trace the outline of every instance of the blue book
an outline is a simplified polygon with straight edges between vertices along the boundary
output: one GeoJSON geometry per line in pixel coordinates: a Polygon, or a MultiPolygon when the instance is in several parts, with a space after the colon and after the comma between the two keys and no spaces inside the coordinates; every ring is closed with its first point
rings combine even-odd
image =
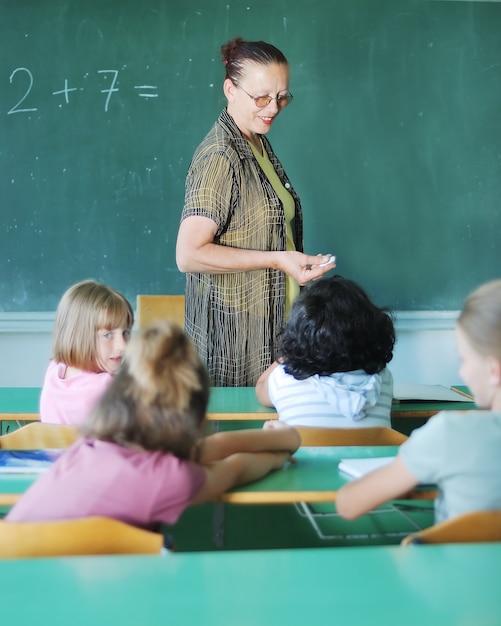
{"type": "Polygon", "coordinates": [[[47,470],[63,451],[62,449],[19,450],[14,450],[0,449],[0,473],[41,473],[47,470]]]}

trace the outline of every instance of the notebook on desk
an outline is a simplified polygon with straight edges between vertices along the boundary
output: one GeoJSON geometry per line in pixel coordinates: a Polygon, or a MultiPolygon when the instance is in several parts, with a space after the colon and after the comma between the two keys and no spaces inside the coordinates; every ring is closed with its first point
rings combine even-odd
{"type": "Polygon", "coordinates": [[[445,401],[458,402],[473,402],[474,398],[466,388],[452,387],[448,387],[440,385],[401,383],[394,383],[393,395],[396,402],[414,402],[418,401],[437,402],[445,401]]]}
{"type": "Polygon", "coordinates": [[[341,459],[338,466],[340,471],[349,476],[356,478],[360,477],[391,462],[396,457],[392,456],[393,457],[362,458],[357,458],[341,459]]]}
{"type": "MultiPolygon", "coordinates": [[[[357,458],[341,459],[338,465],[339,470],[351,478],[359,478],[367,474],[388,464],[396,458],[394,455],[390,457],[362,458],[357,458]]],[[[428,489],[437,489],[436,485],[429,483],[420,483],[420,487],[428,489]]]]}
{"type": "Polygon", "coordinates": [[[35,473],[42,473],[47,470],[63,451],[62,449],[24,450],[14,450],[0,449],[0,473],[18,474],[35,473]]]}

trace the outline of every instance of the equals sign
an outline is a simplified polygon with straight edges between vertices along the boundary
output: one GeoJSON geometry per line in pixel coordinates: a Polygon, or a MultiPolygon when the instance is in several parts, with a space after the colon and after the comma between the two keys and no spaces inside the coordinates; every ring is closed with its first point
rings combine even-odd
{"type": "MultiPolygon", "coordinates": [[[[155,90],[159,87],[155,86],[145,85],[142,85],[138,86],[134,86],[134,89],[139,90],[155,90]]],[[[153,98],[158,97],[158,93],[139,93],[137,94],[141,97],[148,98],[153,98]]]]}

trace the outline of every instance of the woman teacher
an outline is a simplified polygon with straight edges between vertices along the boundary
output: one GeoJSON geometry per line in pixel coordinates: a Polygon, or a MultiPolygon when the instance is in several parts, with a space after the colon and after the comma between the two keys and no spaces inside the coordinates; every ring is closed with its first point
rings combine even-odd
{"type": "Polygon", "coordinates": [[[281,51],[266,42],[250,42],[235,38],[222,46],[221,51],[226,73],[223,88],[227,104],[212,129],[196,150],[187,176],[185,199],[177,240],[176,259],[179,270],[186,273],[186,297],[185,330],[195,343],[201,358],[207,364],[212,386],[253,386],[262,372],[275,360],[277,337],[283,326],[289,309],[301,286],[320,277],[336,265],[328,262],[331,255],[303,255],[303,233],[300,201],[266,137],[276,117],[293,100],[289,88],[289,64],[281,51]]]}

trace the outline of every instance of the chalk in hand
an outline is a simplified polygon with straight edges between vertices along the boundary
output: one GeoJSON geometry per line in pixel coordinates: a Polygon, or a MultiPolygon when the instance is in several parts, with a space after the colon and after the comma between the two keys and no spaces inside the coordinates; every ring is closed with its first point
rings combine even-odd
{"type": "Polygon", "coordinates": [[[329,260],[323,263],[319,264],[319,267],[323,267],[336,262],[336,256],[331,254],[329,260]]]}

